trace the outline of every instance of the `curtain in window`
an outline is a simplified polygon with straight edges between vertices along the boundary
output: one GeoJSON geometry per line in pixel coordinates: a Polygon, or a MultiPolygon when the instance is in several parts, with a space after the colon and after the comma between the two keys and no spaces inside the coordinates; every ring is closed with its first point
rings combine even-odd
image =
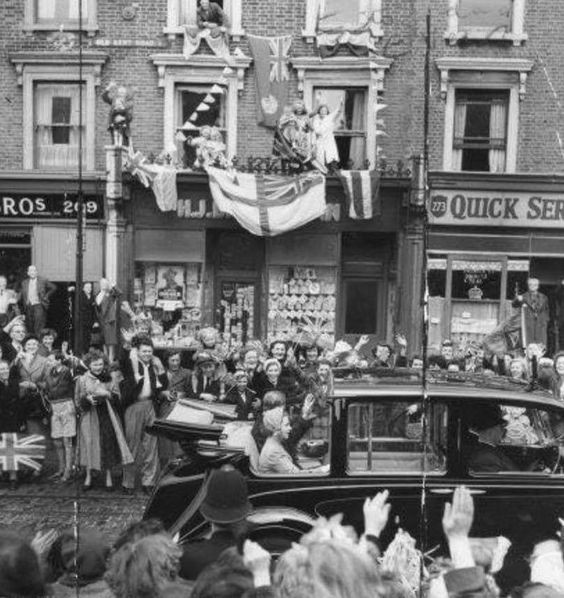
{"type": "MultiPolygon", "coordinates": [[[[79,112],[78,108],[79,90],[78,85],[42,84],[36,87],[35,101],[36,113],[35,143],[36,151],[36,167],[40,169],[68,169],[78,166],[79,112]],[[53,101],[55,97],[71,99],[71,107],[68,124],[69,128],[68,143],[54,143],[53,134],[53,126],[67,124],[62,122],[54,123],[53,118],[54,114],[53,101]]],[[[83,121],[86,117],[85,104],[83,100],[83,121]]],[[[83,158],[85,154],[85,148],[83,148],[83,158]]]]}
{"type": "MultiPolygon", "coordinates": [[[[495,144],[499,144],[506,140],[507,103],[502,100],[494,100],[491,105],[490,120],[490,140],[495,144]]],[[[505,147],[501,148],[493,147],[489,152],[489,160],[490,172],[498,173],[505,171],[506,153],[505,147]]]]}
{"type": "Polygon", "coordinates": [[[55,18],[56,4],[56,0],[36,0],[36,10],[37,20],[52,20],[55,18]]]}
{"type": "Polygon", "coordinates": [[[185,25],[196,26],[197,22],[197,0],[176,0],[178,7],[179,25],[185,25]]]}
{"type": "MultiPolygon", "coordinates": [[[[68,0],[68,16],[69,20],[79,20],[79,0],[72,0],[68,0]]],[[[82,16],[84,20],[87,17],[88,7],[88,0],[80,0],[82,4],[82,16]]]]}
{"type": "MultiPolygon", "coordinates": [[[[355,93],[353,97],[353,109],[352,114],[351,129],[355,131],[365,131],[365,114],[366,110],[365,105],[365,93],[355,93]]],[[[366,157],[365,148],[365,136],[351,137],[350,154],[350,160],[352,160],[353,168],[358,169],[362,169],[364,166],[364,162],[366,157]]]]}
{"type": "Polygon", "coordinates": [[[462,140],[465,132],[467,106],[465,102],[458,102],[455,104],[454,119],[454,135],[451,162],[451,170],[460,171],[462,167],[463,149],[461,148],[454,147],[454,140],[462,140]]]}

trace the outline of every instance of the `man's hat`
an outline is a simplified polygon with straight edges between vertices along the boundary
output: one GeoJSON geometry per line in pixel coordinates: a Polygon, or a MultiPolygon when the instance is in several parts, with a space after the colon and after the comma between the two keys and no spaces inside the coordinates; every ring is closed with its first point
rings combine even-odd
{"type": "Polygon", "coordinates": [[[248,499],[248,493],[246,481],[242,474],[230,465],[226,465],[221,468],[212,472],[209,479],[205,498],[200,508],[201,514],[210,522],[221,524],[235,523],[246,518],[252,512],[252,506],[248,499]]]}
{"type": "Polygon", "coordinates": [[[482,431],[493,427],[500,424],[505,424],[507,423],[498,405],[487,403],[474,405],[468,416],[469,422],[469,427],[477,431],[482,431]]]}
{"type": "Polygon", "coordinates": [[[238,367],[233,374],[233,378],[236,380],[239,378],[243,377],[248,378],[248,374],[246,370],[242,368],[238,367]]]}

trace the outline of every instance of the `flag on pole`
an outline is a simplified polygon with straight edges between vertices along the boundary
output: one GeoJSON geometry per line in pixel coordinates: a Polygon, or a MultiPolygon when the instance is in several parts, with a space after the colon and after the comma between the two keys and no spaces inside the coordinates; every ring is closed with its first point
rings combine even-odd
{"type": "Polygon", "coordinates": [[[27,435],[12,433],[2,433],[0,436],[0,468],[4,471],[18,471],[25,467],[36,471],[40,471],[42,467],[41,461],[45,459],[45,454],[46,448],[44,436],[35,434],[33,435],[27,435]]]}
{"type": "Polygon", "coordinates": [[[325,179],[318,171],[296,176],[266,175],[256,175],[231,171],[225,171],[211,167],[207,169],[211,193],[217,207],[220,211],[232,216],[248,231],[258,236],[275,236],[298,228],[323,215],[326,209],[325,196],[325,179]]]}
{"type": "Polygon", "coordinates": [[[338,175],[344,189],[346,199],[347,199],[349,217],[356,220],[361,219],[370,219],[376,216],[380,216],[382,211],[381,200],[379,192],[379,173],[375,170],[357,170],[349,171],[339,170],[338,175]]]}
{"type": "Polygon", "coordinates": [[[255,72],[257,88],[257,123],[266,127],[275,128],[284,107],[287,102],[289,85],[288,56],[292,41],[292,36],[271,37],[264,37],[247,35],[255,66],[255,72]]]}

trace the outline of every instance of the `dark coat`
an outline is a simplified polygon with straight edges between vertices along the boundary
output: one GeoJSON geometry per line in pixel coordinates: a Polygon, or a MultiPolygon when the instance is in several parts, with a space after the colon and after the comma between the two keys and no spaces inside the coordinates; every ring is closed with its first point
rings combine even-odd
{"type": "Polygon", "coordinates": [[[264,372],[260,372],[256,385],[257,396],[262,400],[267,391],[277,390],[283,393],[286,397],[286,404],[289,406],[301,404],[304,397],[304,393],[303,389],[299,384],[297,378],[289,373],[283,370],[276,384],[272,384],[264,372]]]}
{"type": "Polygon", "coordinates": [[[470,471],[481,473],[497,473],[503,471],[520,471],[516,464],[497,447],[487,444],[482,443],[477,441],[473,446],[470,452],[468,462],[468,467],[470,471]]]}
{"type": "Polygon", "coordinates": [[[73,378],[69,368],[65,366],[62,366],[61,370],[57,373],[53,367],[47,373],[45,379],[45,388],[49,400],[54,401],[59,401],[65,399],[72,399],[75,391],[75,386],[73,378]]]}
{"type": "Polygon", "coordinates": [[[18,354],[18,350],[14,346],[12,343],[12,340],[8,334],[2,330],[0,330],[0,346],[2,350],[2,359],[12,364],[18,354]]]}
{"type": "Polygon", "coordinates": [[[236,405],[235,412],[238,420],[248,420],[250,415],[253,415],[253,402],[257,399],[257,395],[253,390],[246,388],[242,395],[236,387],[229,389],[224,401],[227,403],[236,405]]]}
{"type": "MultiPolygon", "coordinates": [[[[46,310],[49,306],[51,295],[56,291],[57,287],[51,282],[44,277],[38,276],[37,279],[37,291],[40,303],[46,310]]],[[[23,280],[21,287],[21,303],[24,309],[28,303],[30,278],[27,278],[23,280]]]]}
{"type": "MultiPolygon", "coordinates": [[[[138,363],[138,374],[141,378],[137,381],[133,371],[133,365],[128,355],[121,365],[121,370],[124,378],[120,386],[121,393],[124,409],[137,401],[143,388],[144,378],[143,380],[144,369],[141,363],[138,363]]],[[[149,367],[149,372],[151,391],[151,399],[156,406],[160,401],[160,392],[168,388],[168,379],[166,373],[158,375],[152,363],[149,367]],[[160,385],[158,388],[157,380],[160,385]]]]}
{"type": "Polygon", "coordinates": [[[528,291],[522,294],[522,301],[516,299],[512,302],[513,307],[522,307],[524,310],[525,332],[525,341],[527,345],[534,343],[541,343],[546,345],[547,341],[547,327],[550,316],[549,311],[549,302],[547,296],[539,292],[533,293],[528,291]]]}
{"type": "Polygon", "coordinates": [[[16,433],[21,431],[21,427],[25,422],[24,405],[20,395],[19,385],[17,377],[11,375],[7,384],[0,382],[0,433],[16,433]]]}
{"type": "Polygon", "coordinates": [[[202,393],[206,393],[211,394],[218,398],[219,398],[221,391],[221,385],[219,380],[211,379],[209,377],[205,386],[202,373],[196,373],[192,375],[190,382],[189,397],[194,399],[198,399],[202,393]]]}
{"type": "Polygon", "coordinates": [[[209,539],[196,540],[188,543],[183,546],[183,553],[180,560],[180,567],[179,576],[185,579],[195,580],[203,570],[209,565],[216,562],[220,554],[226,549],[237,545],[237,539],[230,531],[216,531],[209,539]]]}
{"type": "Polygon", "coordinates": [[[95,303],[96,315],[97,319],[100,324],[105,345],[114,345],[118,343],[117,323],[118,297],[117,293],[113,289],[108,293],[106,293],[99,305],[95,303]]]}

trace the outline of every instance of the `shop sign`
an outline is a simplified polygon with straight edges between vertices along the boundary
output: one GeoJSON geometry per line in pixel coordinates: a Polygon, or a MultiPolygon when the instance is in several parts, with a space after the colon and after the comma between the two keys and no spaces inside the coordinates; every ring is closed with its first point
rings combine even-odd
{"type": "MultiPolygon", "coordinates": [[[[65,194],[15,194],[4,194],[0,196],[0,218],[35,219],[41,218],[56,219],[76,219],[78,207],[77,195],[65,194]]],[[[103,197],[99,195],[84,195],[84,207],[86,218],[90,220],[101,220],[104,216],[103,197]]]]}
{"type": "Polygon", "coordinates": [[[496,192],[446,190],[432,190],[429,208],[429,223],[437,225],[477,226],[493,226],[551,228],[564,228],[564,195],[554,193],[496,192]]]}

